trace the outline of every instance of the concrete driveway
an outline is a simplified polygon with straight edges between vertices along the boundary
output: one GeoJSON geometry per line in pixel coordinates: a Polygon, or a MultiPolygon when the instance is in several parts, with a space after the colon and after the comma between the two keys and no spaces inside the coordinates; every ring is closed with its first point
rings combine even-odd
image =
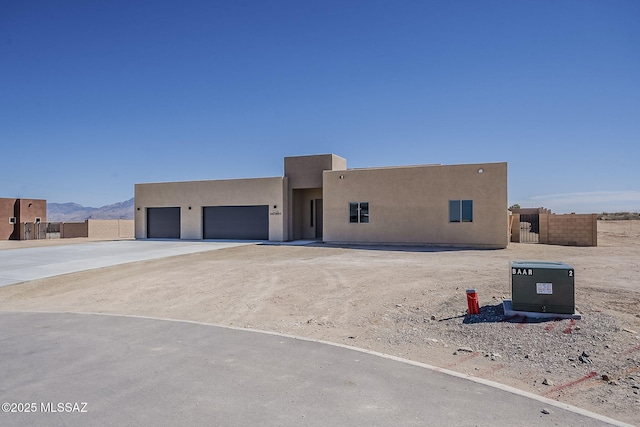
{"type": "Polygon", "coordinates": [[[0,404],[0,426],[66,425],[180,426],[302,426],[491,426],[516,425],[539,426],[602,426],[608,423],[623,424],[543,398],[506,388],[499,388],[446,373],[415,363],[339,346],[278,335],[195,323],[104,315],[0,312],[0,404]]]}
{"type": "Polygon", "coordinates": [[[58,275],[99,268],[134,262],[186,254],[208,251],[256,243],[252,242],[189,241],[177,240],[128,240],[124,241],[109,241],[71,245],[0,250],[0,286],[4,286],[58,275]]]}

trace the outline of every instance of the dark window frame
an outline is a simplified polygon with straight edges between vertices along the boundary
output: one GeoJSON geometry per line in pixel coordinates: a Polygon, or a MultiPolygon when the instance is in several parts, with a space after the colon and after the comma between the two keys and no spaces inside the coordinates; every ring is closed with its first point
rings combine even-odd
{"type": "Polygon", "coordinates": [[[349,202],[349,223],[370,223],[370,213],[369,202],[349,202]]]}
{"type": "Polygon", "coordinates": [[[449,200],[449,223],[468,223],[473,222],[473,200],[466,199],[468,200],[460,199],[462,200],[449,200]]]}

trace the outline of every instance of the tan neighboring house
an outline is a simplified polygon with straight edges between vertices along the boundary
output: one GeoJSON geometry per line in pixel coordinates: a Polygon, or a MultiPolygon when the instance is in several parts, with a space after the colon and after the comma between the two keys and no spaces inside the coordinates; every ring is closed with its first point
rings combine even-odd
{"type": "Polygon", "coordinates": [[[405,244],[503,248],[508,245],[507,166],[506,162],[457,165],[432,165],[347,169],[346,160],[334,154],[285,157],[283,177],[135,184],[135,235],[136,239],[157,238],[180,239],[235,239],[281,241],[316,239],[331,243],[405,244]]]}

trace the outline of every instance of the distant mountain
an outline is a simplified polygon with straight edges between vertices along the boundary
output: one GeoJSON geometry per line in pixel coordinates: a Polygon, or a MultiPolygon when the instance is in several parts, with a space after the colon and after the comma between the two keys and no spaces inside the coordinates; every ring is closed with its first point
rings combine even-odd
{"type": "Polygon", "coordinates": [[[89,207],[85,207],[76,203],[47,203],[47,220],[50,222],[64,222],[83,221],[87,219],[134,219],[134,197],[126,201],[104,206],[97,208],[89,207]]]}

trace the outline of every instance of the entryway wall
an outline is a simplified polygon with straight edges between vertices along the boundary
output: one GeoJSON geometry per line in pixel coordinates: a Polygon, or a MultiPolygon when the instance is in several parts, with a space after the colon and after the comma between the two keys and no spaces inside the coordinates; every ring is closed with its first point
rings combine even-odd
{"type": "Polygon", "coordinates": [[[321,212],[322,206],[322,188],[314,188],[312,189],[305,189],[293,190],[293,233],[292,240],[305,239],[311,239],[322,238],[321,233],[318,235],[321,230],[322,218],[321,212]]]}

